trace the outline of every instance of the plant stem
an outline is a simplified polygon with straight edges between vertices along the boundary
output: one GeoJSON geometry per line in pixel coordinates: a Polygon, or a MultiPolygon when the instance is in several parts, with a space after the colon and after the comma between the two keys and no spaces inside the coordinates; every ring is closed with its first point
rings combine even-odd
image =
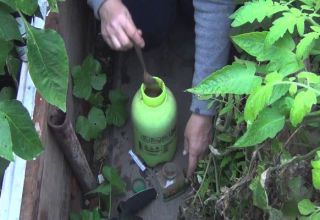
{"type": "Polygon", "coordinates": [[[309,21],[312,25],[316,26],[320,26],[320,23],[319,25],[316,21],[312,20],[314,19],[310,17],[306,20],[309,21]]]}
{"type": "Polygon", "coordinates": [[[302,125],[300,125],[290,136],[285,143],[283,147],[286,149],[287,145],[289,144],[291,140],[298,132],[302,127],[305,127],[302,125]]]}
{"type": "Polygon", "coordinates": [[[292,159],[285,163],[280,165],[280,166],[276,167],[272,167],[274,168],[270,170],[272,171],[278,169],[278,170],[282,169],[287,166],[295,162],[301,161],[303,160],[307,160],[311,158],[309,157],[312,157],[316,152],[320,150],[320,147],[314,149],[308,153],[304,155],[302,155],[294,156],[292,159]]]}
{"type": "Polygon", "coordinates": [[[112,205],[112,198],[111,200],[112,194],[112,187],[110,184],[110,190],[111,188],[109,196],[109,205],[108,216],[109,220],[111,218],[111,214],[112,210],[111,211],[112,205]]]}
{"type": "Polygon", "coordinates": [[[215,155],[212,155],[212,159],[214,167],[215,176],[215,180],[216,184],[215,183],[216,189],[216,193],[220,194],[220,186],[219,182],[218,173],[216,162],[214,156],[215,155]]]}
{"type": "Polygon", "coordinates": [[[201,189],[202,188],[206,178],[208,170],[210,166],[212,159],[213,155],[211,153],[209,156],[209,160],[207,164],[205,172],[203,176],[203,179],[199,188],[196,193],[196,195],[195,195],[193,200],[191,204],[193,206],[196,200],[196,199],[199,195],[199,193],[201,189]]]}
{"type": "Polygon", "coordinates": [[[291,85],[294,84],[301,87],[314,91],[317,95],[320,95],[320,91],[309,86],[301,83],[288,81],[280,81],[282,82],[277,82],[273,85],[282,84],[287,84],[291,85]]]}

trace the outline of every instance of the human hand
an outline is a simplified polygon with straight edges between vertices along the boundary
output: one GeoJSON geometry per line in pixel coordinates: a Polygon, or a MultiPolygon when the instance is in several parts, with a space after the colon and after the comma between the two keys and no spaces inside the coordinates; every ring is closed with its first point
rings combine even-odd
{"type": "Polygon", "coordinates": [[[119,50],[125,50],[129,49],[133,46],[133,42],[139,46],[144,48],[145,43],[143,39],[141,30],[137,29],[126,6],[119,0],[108,0],[103,3],[99,10],[99,14],[101,19],[101,29],[102,35],[104,39],[112,49],[119,50]]]}
{"type": "Polygon", "coordinates": [[[190,117],[188,121],[185,129],[184,138],[184,148],[183,155],[189,154],[188,161],[188,166],[187,177],[190,177],[192,175],[196,168],[198,160],[202,157],[204,153],[207,149],[212,139],[212,116],[206,116],[200,115],[193,113],[190,117]]]}

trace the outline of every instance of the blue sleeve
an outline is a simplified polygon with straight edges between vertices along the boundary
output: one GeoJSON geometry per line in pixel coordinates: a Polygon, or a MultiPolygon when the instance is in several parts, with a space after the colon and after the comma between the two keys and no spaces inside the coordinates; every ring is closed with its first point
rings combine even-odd
{"type": "Polygon", "coordinates": [[[98,19],[100,19],[99,13],[98,13],[101,6],[104,2],[106,0],[87,0],[87,4],[93,9],[95,17],[98,19]]]}
{"type": "MultiPolygon", "coordinates": [[[[194,19],[195,17],[195,30],[196,36],[195,43],[196,47],[195,56],[195,71],[192,84],[194,86],[201,82],[205,78],[213,72],[221,68],[227,64],[229,53],[230,43],[229,39],[230,21],[229,17],[234,10],[235,4],[233,0],[193,0],[193,4],[195,9],[194,19]]],[[[214,115],[215,111],[214,107],[208,109],[208,101],[199,100],[196,96],[193,95],[190,110],[195,113],[202,115],[214,115]]]]}

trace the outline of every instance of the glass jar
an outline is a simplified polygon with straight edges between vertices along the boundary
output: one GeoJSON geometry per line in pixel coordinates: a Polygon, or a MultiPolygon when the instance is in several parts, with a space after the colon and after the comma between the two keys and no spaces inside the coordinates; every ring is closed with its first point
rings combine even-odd
{"type": "Polygon", "coordinates": [[[176,197],[176,196],[180,195],[180,193],[184,192],[185,186],[185,178],[182,169],[172,162],[167,162],[157,174],[157,178],[159,183],[162,194],[164,200],[169,200],[176,197]]]}

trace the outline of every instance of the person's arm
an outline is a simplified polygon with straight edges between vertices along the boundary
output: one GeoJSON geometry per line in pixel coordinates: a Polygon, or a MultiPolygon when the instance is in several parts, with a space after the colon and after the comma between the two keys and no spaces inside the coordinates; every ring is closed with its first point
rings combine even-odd
{"type": "MultiPolygon", "coordinates": [[[[229,17],[233,11],[235,5],[233,0],[193,0],[195,11],[194,17],[195,19],[195,28],[196,38],[195,43],[196,47],[195,56],[195,71],[193,79],[193,87],[199,83],[213,72],[221,68],[227,64],[229,54],[230,42],[229,37],[230,21],[229,17]]],[[[215,109],[213,108],[208,109],[208,102],[200,100],[195,96],[193,96],[190,109],[192,113],[185,130],[185,135],[184,154],[189,154],[188,169],[188,177],[194,172],[198,161],[206,150],[211,141],[212,117],[215,113],[215,109]]]]}

